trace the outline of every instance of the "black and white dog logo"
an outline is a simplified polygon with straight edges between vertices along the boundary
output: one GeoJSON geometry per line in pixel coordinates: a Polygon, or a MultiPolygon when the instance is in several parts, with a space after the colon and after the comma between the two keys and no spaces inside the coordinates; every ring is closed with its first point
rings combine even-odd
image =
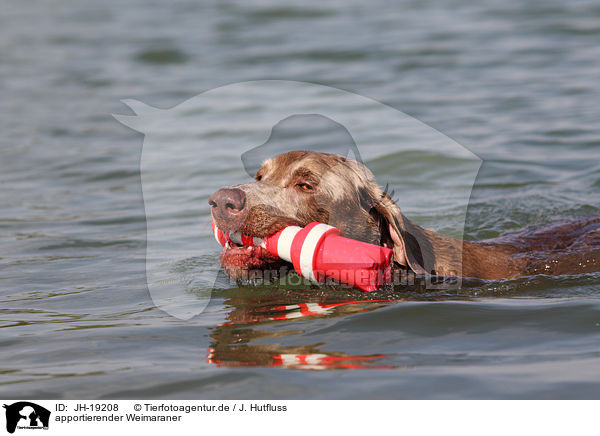
{"type": "Polygon", "coordinates": [[[50,416],[51,412],[43,407],[31,402],[22,401],[7,405],[2,406],[6,409],[6,428],[9,433],[14,433],[16,428],[23,429],[48,429],[50,416]]]}

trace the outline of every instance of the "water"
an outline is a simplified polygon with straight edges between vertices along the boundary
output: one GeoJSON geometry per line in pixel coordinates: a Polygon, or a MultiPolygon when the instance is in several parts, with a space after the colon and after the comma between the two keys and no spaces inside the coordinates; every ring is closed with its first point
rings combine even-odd
{"type": "MultiPolygon", "coordinates": [[[[600,94],[600,8],[593,2],[484,1],[474,5],[464,2],[306,2],[290,5],[258,0],[239,2],[75,2],[56,0],[5,4],[0,15],[1,210],[0,289],[0,397],[31,398],[600,398],[600,274],[523,278],[441,293],[347,294],[329,290],[233,287],[222,277],[191,289],[198,299],[211,297],[206,311],[188,322],[168,315],[153,304],[145,281],[146,226],[139,168],[143,137],[115,121],[109,114],[128,112],[118,100],[131,97],[167,109],[206,90],[244,80],[279,79],[315,82],[373,98],[409,114],[449,136],[484,159],[468,209],[465,238],[490,238],[507,231],[600,212],[600,129],[598,121],[600,94]]],[[[213,278],[219,272],[216,244],[209,238],[207,197],[217,187],[247,179],[240,162],[216,146],[196,162],[193,188],[182,179],[171,188],[196,191],[163,211],[162,228],[185,230],[201,222],[197,254],[177,266],[188,275],[213,278]]],[[[448,235],[460,231],[453,206],[414,194],[438,175],[452,188],[462,174],[415,146],[410,154],[396,153],[394,139],[381,134],[377,146],[391,151],[382,158],[365,160],[379,179],[400,182],[399,203],[411,217],[448,235]]],[[[216,135],[215,144],[241,144],[249,138],[227,128],[216,135]]],[[[266,100],[251,110],[261,112],[270,104],[266,100]]]]}

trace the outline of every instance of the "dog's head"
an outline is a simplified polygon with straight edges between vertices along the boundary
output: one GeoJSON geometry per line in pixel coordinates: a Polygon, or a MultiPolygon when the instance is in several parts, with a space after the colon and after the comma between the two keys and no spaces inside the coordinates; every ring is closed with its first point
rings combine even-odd
{"type": "MultiPolygon", "coordinates": [[[[292,151],[265,161],[256,174],[254,182],[223,188],[214,193],[209,200],[212,210],[212,215],[218,227],[227,232],[240,232],[247,235],[262,238],[270,235],[290,225],[305,226],[312,222],[322,222],[338,228],[345,237],[392,248],[395,262],[410,268],[420,274],[425,273],[423,256],[428,250],[426,238],[420,238],[422,230],[405,219],[391,197],[380,188],[370,171],[362,164],[338,155],[308,151],[292,151]]],[[[248,270],[273,268],[279,261],[260,248],[229,247],[224,249],[221,258],[222,264],[228,274],[235,278],[243,277],[248,270]]]]}

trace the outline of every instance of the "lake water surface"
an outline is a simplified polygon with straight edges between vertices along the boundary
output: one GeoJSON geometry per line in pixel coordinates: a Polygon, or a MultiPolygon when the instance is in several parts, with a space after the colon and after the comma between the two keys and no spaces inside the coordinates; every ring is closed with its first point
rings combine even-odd
{"type": "MultiPolygon", "coordinates": [[[[0,22],[0,396],[14,398],[370,399],[505,398],[600,398],[600,273],[557,277],[540,276],[492,282],[456,291],[375,293],[265,286],[233,287],[219,271],[218,246],[210,234],[208,196],[219,187],[249,180],[239,155],[255,145],[252,125],[222,126],[212,110],[181,118],[171,131],[184,131],[197,118],[214,123],[212,132],[184,138],[205,145],[164,167],[166,205],[159,210],[152,228],[173,235],[172,244],[197,242],[197,251],[177,263],[178,272],[195,279],[188,295],[208,304],[202,313],[186,321],[155,307],[146,283],[147,228],[140,173],[143,136],[117,122],[110,113],[131,113],[119,100],[132,97],[165,110],[212,88],[250,80],[279,79],[325,85],[312,99],[328,100],[327,86],[366,96],[408,114],[465,147],[483,160],[468,206],[464,238],[487,239],[507,231],[600,213],[600,5],[590,1],[442,1],[305,2],[293,4],[265,1],[40,1],[5,3],[0,22]]],[[[465,162],[426,151],[420,143],[403,142],[381,131],[375,116],[347,107],[372,142],[358,145],[365,161],[382,185],[390,182],[406,215],[449,236],[462,234],[461,211],[450,199],[465,191],[465,162]]],[[[314,143],[324,147],[340,138],[307,116],[285,131],[281,139],[288,145],[314,143]]],[[[238,114],[261,114],[279,100],[297,98],[292,104],[311,106],[301,97],[275,91],[239,109],[238,114]]],[[[158,161],[173,162],[173,150],[184,136],[170,135],[156,156],[158,161]]]]}

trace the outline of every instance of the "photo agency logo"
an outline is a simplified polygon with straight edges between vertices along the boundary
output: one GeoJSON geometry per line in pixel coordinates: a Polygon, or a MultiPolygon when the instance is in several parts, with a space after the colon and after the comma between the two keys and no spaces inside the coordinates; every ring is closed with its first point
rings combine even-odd
{"type": "Polygon", "coordinates": [[[14,433],[16,429],[23,430],[34,430],[41,429],[48,430],[50,417],[51,412],[45,408],[35,403],[25,401],[21,401],[8,405],[4,404],[6,420],[6,429],[8,433],[14,433]]]}
{"type": "Polygon", "coordinates": [[[117,120],[144,135],[140,167],[147,226],[146,274],[149,291],[156,306],[178,318],[189,319],[205,310],[214,288],[227,288],[238,283],[266,283],[274,281],[284,287],[310,284],[348,286],[370,291],[382,284],[411,286],[417,278],[426,289],[460,287],[461,247],[456,247],[450,268],[442,273],[452,280],[441,280],[424,227],[431,226],[431,208],[452,218],[451,237],[462,239],[468,203],[481,160],[467,149],[431,127],[387,105],[357,94],[324,85],[303,82],[267,80],[236,83],[209,90],[170,109],[159,109],[134,100],[122,100],[136,115],[114,115],[117,120]],[[325,240],[337,255],[325,260],[319,258],[325,240]]]}

